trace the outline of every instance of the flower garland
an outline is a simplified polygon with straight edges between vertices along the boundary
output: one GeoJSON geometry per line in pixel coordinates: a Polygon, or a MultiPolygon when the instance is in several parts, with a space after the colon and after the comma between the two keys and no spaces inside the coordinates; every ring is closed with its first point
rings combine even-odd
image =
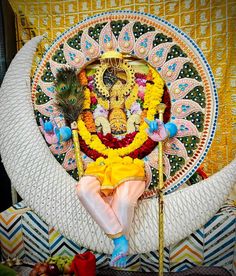
{"type": "Polygon", "coordinates": [[[157,106],[161,101],[163,94],[164,90],[163,89],[164,83],[157,72],[151,67],[149,67],[149,72],[151,72],[152,77],[153,81],[147,81],[146,86],[146,88],[144,98],[144,102],[143,107],[148,109],[147,117],[149,120],[148,116],[152,117],[153,116],[155,115],[157,106]],[[163,93],[155,92],[157,91],[161,91],[163,93]]]}
{"type": "Polygon", "coordinates": [[[139,85],[135,84],[134,88],[131,92],[127,99],[126,98],[125,105],[126,109],[130,109],[133,103],[137,100],[138,96],[138,86],[139,85]]]}
{"type": "Polygon", "coordinates": [[[86,73],[86,72],[83,68],[83,71],[82,69],[78,75],[77,74],[78,79],[82,86],[83,85],[88,85],[88,81],[86,73]]]}
{"type": "MultiPolygon", "coordinates": [[[[141,147],[132,152],[127,156],[129,156],[134,159],[138,158],[141,159],[142,159],[154,150],[157,144],[158,143],[154,141],[150,138],[148,138],[143,144],[141,147]]],[[[105,157],[104,155],[90,148],[89,147],[81,137],[79,139],[81,150],[88,156],[92,159],[95,160],[100,157],[105,157]]],[[[113,147],[114,144],[107,141],[106,146],[113,147]]],[[[123,141],[124,143],[123,139],[120,141],[123,141]]]]}
{"type": "Polygon", "coordinates": [[[85,97],[83,106],[83,110],[90,109],[91,102],[90,95],[90,90],[86,87],[84,90],[84,95],[85,97]]]}
{"type": "Polygon", "coordinates": [[[96,134],[98,135],[98,136],[104,145],[107,147],[115,149],[116,148],[120,148],[128,145],[132,143],[133,140],[137,133],[137,132],[130,133],[126,134],[124,138],[120,140],[115,137],[110,133],[108,133],[105,135],[104,135],[100,132],[96,134]]]}
{"type": "MultiPolygon", "coordinates": [[[[78,130],[79,134],[91,150],[95,150],[103,156],[112,157],[118,156],[122,157],[126,156],[130,154],[139,148],[147,141],[148,137],[146,130],[148,126],[144,121],[140,127],[140,131],[136,135],[132,143],[123,148],[113,149],[104,145],[98,136],[90,133],[85,125],[85,124],[80,117],[78,120],[78,130]]],[[[164,90],[163,89],[164,83],[158,73],[153,68],[149,66],[149,72],[152,77],[153,81],[152,83],[148,82],[146,86],[146,89],[144,101],[144,105],[147,109],[147,119],[153,120],[156,113],[157,106],[161,101],[163,94],[164,90]]]]}
{"type": "Polygon", "coordinates": [[[94,121],[92,112],[90,110],[86,110],[80,115],[82,116],[82,120],[84,121],[87,128],[90,133],[96,133],[96,126],[94,121]]]}

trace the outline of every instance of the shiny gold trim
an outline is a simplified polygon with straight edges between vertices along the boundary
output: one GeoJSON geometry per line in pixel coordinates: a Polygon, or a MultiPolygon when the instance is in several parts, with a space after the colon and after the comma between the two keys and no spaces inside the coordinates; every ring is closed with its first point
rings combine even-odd
{"type": "Polygon", "coordinates": [[[109,237],[107,238],[113,239],[121,237],[123,234],[124,233],[120,232],[116,234],[107,234],[107,233],[105,234],[109,237]]]}
{"type": "MultiPolygon", "coordinates": [[[[164,202],[163,189],[164,185],[163,174],[163,143],[161,140],[158,144],[158,161],[159,179],[159,183],[158,187],[159,191],[159,215],[158,213],[159,221],[159,271],[158,276],[163,276],[164,275],[163,270],[164,272],[164,202]]],[[[162,123],[163,121],[163,115],[166,108],[165,104],[162,103],[157,106],[157,110],[159,114],[159,119],[162,123]]]]}
{"type": "Polygon", "coordinates": [[[77,168],[79,178],[80,180],[84,173],[83,162],[81,156],[80,146],[79,142],[77,126],[77,122],[74,121],[71,125],[72,133],[72,137],[74,145],[75,155],[75,157],[77,168]]]}

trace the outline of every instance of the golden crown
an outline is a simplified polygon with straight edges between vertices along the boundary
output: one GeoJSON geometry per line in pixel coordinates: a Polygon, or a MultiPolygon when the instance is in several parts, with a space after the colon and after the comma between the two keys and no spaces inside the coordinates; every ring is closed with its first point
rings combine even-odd
{"type": "Polygon", "coordinates": [[[101,55],[101,59],[113,59],[111,58],[119,59],[123,59],[123,57],[122,53],[115,51],[108,51],[101,55]]]}

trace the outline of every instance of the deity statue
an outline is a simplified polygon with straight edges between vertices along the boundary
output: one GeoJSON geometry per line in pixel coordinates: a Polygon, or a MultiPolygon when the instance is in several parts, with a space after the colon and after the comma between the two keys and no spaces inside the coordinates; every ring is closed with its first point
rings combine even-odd
{"type": "MultiPolygon", "coordinates": [[[[133,159],[123,153],[126,147],[117,150],[107,148],[103,153],[107,158],[99,158],[94,162],[90,163],[85,171],[84,175],[80,180],[77,186],[78,195],[81,202],[86,209],[109,237],[113,240],[114,248],[111,258],[110,265],[116,267],[125,267],[129,244],[128,246],[129,231],[133,216],[135,207],[138,199],[144,192],[146,185],[145,169],[143,160],[133,159]]],[[[101,58],[101,63],[95,73],[95,78],[98,101],[100,96],[109,101],[108,114],[107,118],[101,115],[96,118],[103,118],[103,124],[109,125],[111,134],[115,137],[118,136],[124,137],[127,133],[128,127],[128,121],[132,116],[136,116],[134,121],[138,122],[137,118],[138,114],[133,114],[127,109],[133,106],[126,103],[130,100],[136,102],[136,94],[133,69],[128,63],[124,61],[122,54],[117,52],[112,51],[104,54],[101,58]],[[130,118],[126,119],[129,111],[130,118]]],[[[159,120],[154,120],[155,107],[161,99],[159,99],[158,93],[163,94],[163,83],[158,74],[153,82],[161,89],[153,92],[150,88],[147,94],[147,102],[151,109],[147,112],[146,125],[144,121],[141,130],[137,135],[138,137],[132,145],[134,147],[138,144],[142,137],[147,137],[147,135],[156,141],[162,141],[168,137],[172,137],[176,134],[177,130],[176,126],[171,123],[165,125],[159,120]]],[[[109,129],[108,125],[105,129],[109,129]]]]}
{"type": "MultiPolygon", "coordinates": [[[[82,115],[91,105],[91,92],[88,88],[89,84],[80,80],[81,74],[77,78],[75,70],[66,69],[60,72],[56,83],[58,107],[64,113],[64,117],[69,121],[73,117],[72,121],[78,118],[78,133],[90,149],[99,150],[104,157],[95,158],[94,162],[89,163],[78,183],[77,190],[80,201],[96,222],[113,241],[114,249],[111,258],[110,265],[114,267],[125,267],[129,244],[129,231],[137,201],[146,188],[146,181],[144,161],[137,158],[133,158],[129,156],[135,149],[139,149],[148,138],[158,142],[174,136],[178,128],[172,123],[165,124],[154,117],[157,112],[156,107],[161,101],[164,90],[164,82],[154,68],[148,67],[150,76],[142,80],[142,84],[146,87],[145,96],[138,99],[138,86],[135,80],[133,68],[123,58],[121,53],[110,51],[101,56],[100,63],[95,72],[95,91],[98,103],[93,113],[93,117],[97,130],[102,130],[103,134],[109,133],[116,139],[117,143],[131,133],[133,141],[117,148],[107,147],[103,144],[97,134],[87,127],[82,115]],[[141,125],[140,114],[142,110],[140,100],[145,111],[146,116],[141,125]],[[134,126],[136,122],[140,127],[134,126]],[[84,103],[87,99],[88,103],[84,103]]],[[[45,128],[48,124],[44,124],[44,131],[48,132],[45,128]]],[[[61,143],[59,137],[57,142],[61,143]]]]}

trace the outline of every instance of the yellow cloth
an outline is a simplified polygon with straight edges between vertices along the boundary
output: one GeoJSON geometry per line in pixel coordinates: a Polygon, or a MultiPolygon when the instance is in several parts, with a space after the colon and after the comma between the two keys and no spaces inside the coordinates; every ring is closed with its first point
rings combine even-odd
{"type": "Polygon", "coordinates": [[[131,160],[133,159],[125,157],[121,162],[116,162],[118,161],[111,162],[108,160],[101,158],[95,162],[89,163],[84,175],[95,176],[100,182],[101,186],[101,190],[106,196],[112,193],[115,188],[119,185],[126,181],[131,180],[145,180],[145,173],[144,166],[143,162],[137,159],[131,160]]]}

